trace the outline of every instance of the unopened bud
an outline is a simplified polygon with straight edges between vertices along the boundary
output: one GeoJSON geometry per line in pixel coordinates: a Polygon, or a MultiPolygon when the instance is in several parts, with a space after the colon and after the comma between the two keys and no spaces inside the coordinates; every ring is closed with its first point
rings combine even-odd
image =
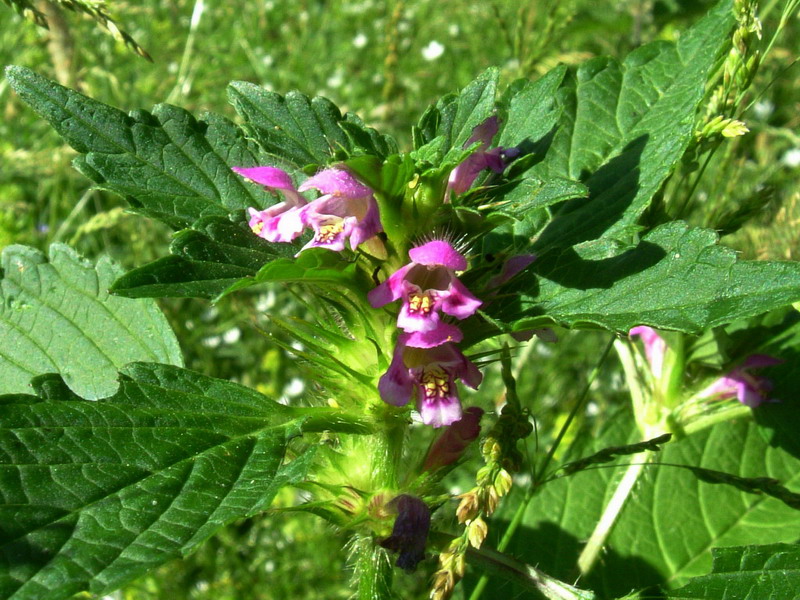
{"type": "Polygon", "coordinates": [[[749,129],[744,122],[734,119],[730,119],[721,132],[723,136],[728,138],[737,137],[749,132],[749,129]]]}
{"type": "Polygon", "coordinates": [[[482,449],[482,453],[487,461],[492,461],[496,462],[501,455],[502,451],[501,447],[497,440],[489,436],[484,442],[482,449]]]}
{"type": "Polygon", "coordinates": [[[508,493],[512,486],[512,476],[504,469],[500,469],[495,477],[494,483],[494,487],[500,497],[508,493]]]}
{"type": "Polygon", "coordinates": [[[460,496],[461,497],[461,501],[456,511],[456,515],[459,523],[465,523],[475,518],[479,511],[480,507],[478,497],[476,491],[473,490],[460,496]]]}
{"type": "Polygon", "coordinates": [[[433,471],[456,462],[463,454],[471,442],[477,438],[480,433],[480,420],[484,411],[477,407],[470,407],[464,411],[462,418],[449,426],[432,444],[424,463],[423,470],[428,471],[433,471]]]}
{"type": "Polygon", "coordinates": [[[489,486],[486,490],[484,501],[484,511],[487,516],[492,514],[496,509],[499,503],[500,497],[497,491],[494,486],[489,486]]]}
{"type": "Polygon", "coordinates": [[[469,542],[476,549],[480,548],[488,533],[488,527],[485,521],[480,517],[478,517],[470,522],[467,528],[467,534],[469,542]]]}

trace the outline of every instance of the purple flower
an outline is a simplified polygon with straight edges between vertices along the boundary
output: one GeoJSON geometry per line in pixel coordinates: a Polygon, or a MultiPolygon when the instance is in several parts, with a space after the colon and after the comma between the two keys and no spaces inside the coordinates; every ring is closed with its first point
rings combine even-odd
{"type": "Polygon", "coordinates": [[[752,408],[756,407],[765,402],[775,402],[776,400],[767,398],[772,388],[772,383],[769,379],[755,375],[749,372],[750,369],[768,367],[783,363],[781,359],[762,354],[750,355],[740,366],[733,369],[726,375],[718,379],[698,394],[698,398],[712,398],[720,400],[736,397],[741,403],[752,408]]]}
{"type": "Polygon", "coordinates": [[[662,372],[664,358],[667,348],[666,342],[654,329],[648,326],[638,326],[633,328],[629,332],[629,336],[640,336],[645,346],[645,354],[650,365],[654,377],[659,378],[662,372]]]}
{"type": "Polygon", "coordinates": [[[349,240],[350,247],[354,250],[359,245],[382,231],[377,203],[370,188],[362,184],[348,172],[342,169],[330,168],[319,172],[299,186],[298,191],[305,191],[312,188],[319,190],[323,195],[299,210],[304,225],[312,227],[315,233],[313,238],[303,249],[313,247],[322,247],[337,251],[344,250],[345,240],[349,240]]]}
{"type": "Polygon", "coordinates": [[[417,407],[424,423],[436,427],[450,425],[462,418],[462,410],[455,383],[456,377],[475,390],[482,380],[482,375],[476,366],[466,358],[454,343],[449,342],[433,347],[415,347],[410,345],[415,335],[406,333],[400,335],[396,345],[392,361],[386,373],[380,379],[378,388],[383,401],[396,406],[403,406],[409,402],[416,391],[417,407]]]}
{"type": "Polygon", "coordinates": [[[274,167],[263,166],[251,168],[232,167],[233,171],[254,182],[262,185],[271,191],[280,191],[285,200],[260,212],[252,207],[248,209],[250,215],[249,226],[255,234],[271,242],[290,242],[302,233],[304,226],[300,217],[299,209],[306,205],[306,201],[298,192],[294,185],[290,176],[284,170],[274,167]]]}
{"type": "MultiPolygon", "coordinates": [[[[426,333],[431,340],[430,346],[438,345],[436,339],[441,343],[453,336],[457,328],[440,320],[439,311],[462,320],[473,315],[482,304],[456,277],[455,272],[467,269],[467,259],[454,249],[448,241],[434,240],[409,250],[411,262],[400,268],[385,281],[368,294],[369,303],[376,308],[402,298],[403,302],[396,325],[408,333],[426,333]]],[[[422,345],[421,341],[411,345],[422,345]]]]}
{"type": "Polygon", "coordinates": [[[472,441],[478,437],[481,431],[480,420],[484,412],[480,407],[468,407],[464,412],[461,419],[451,424],[432,444],[425,459],[423,467],[423,471],[433,471],[452,464],[460,458],[472,441]]]}
{"type": "Polygon", "coordinates": [[[517,149],[507,149],[500,147],[487,150],[498,129],[498,116],[492,116],[474,128],[472,135],[462,147],[466,148],[480,141],[478,149],[452,170],[449,177],[445,198],[445,202],[449,201],[450,193],[461,194],[469,190],[480,172],[486,169],[490,169],[499,174],[506,168],[506,159],[515,157],[518,153],[517,149]]]}
{"type": "Polygon", "coordinates": [[[261,167],[245,168],[233,167],[234,171],[245,177],[270,189],[281,191],[285,201],[261,211],[250,208],[250,227],[257,235],[272,242],[290,242],[299,236],[307,226],[314,230],[314,237],[303,249],[311,247],[322,247],[337,251],[343,250],[348,239],[352,250],[382,230],[377,203],[370,188],[362,184],[344,169],[332,168],[321,171],[295,188],[289,175],[283,170],[273,167],[261,167]],[[312,202],[307,202],[299,193],[313,188],[324,194],[312,202]]]}
{"type": "Polygon", "coordinates": [[[424,559],[426,543],[431,521],[430,511],[426,504],[419,498],[407,494],[403,494],[396,497],[387,504],[388,508],[396,510],[398,515],[394,523],[391,536],[379,542],[381,546],[393,551],[399,552],[396,565],[408,571],[414,570],[419,562],[424,559]]]}

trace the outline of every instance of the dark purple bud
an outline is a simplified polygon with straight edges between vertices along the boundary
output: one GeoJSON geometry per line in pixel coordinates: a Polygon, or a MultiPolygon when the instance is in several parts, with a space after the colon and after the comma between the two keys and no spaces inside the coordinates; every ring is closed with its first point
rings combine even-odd
{"type": "Polygon", "coordinates": [[[396,497],[388,503],[387,507],[397,512],[398,516],[395,521],[391,536],[378,543],[383,547],[399,553],[396,563],[397,566],[407,571],[413,571],[419,562],[423,560],[425,555],[425,548],[431,520],[430,511],[426,504],[419,498],[407,494],[403,494],[396,497]]]}

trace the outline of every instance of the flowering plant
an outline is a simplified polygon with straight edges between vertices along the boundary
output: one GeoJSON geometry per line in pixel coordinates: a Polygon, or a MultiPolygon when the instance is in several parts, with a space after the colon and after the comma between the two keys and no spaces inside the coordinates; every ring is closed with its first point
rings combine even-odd
{"type": "Polygon", "coordinates": [[[659,205],[665,184],[684,157],[716,139],[705,86],[719,73],[728,86],[732,44],[742,42],[752,15],[730,0],[723,0],[676,42],[647,45],[624,61],[596,58],[572,71],[561,65],[535,81],[518,80],[498,95],[500,72],[490,68],[457,94],[446,96],[423,112],[408,151],[323,98],[268,92],[252,83],[232,82],[229,93],[241,124],[213,114],[199,120],[171,104],[127,115],[18,66],[7,69],[9,84],[78,151],[77,166],[88,178],[128,199],[131,210],[176,229],[169,255],[124,273],[105,258],[92,265],[65,245],[52,245],[49,255],[15,245],[3,251],[2,382],[0,390],[1,596],[17,600],[105,593],[176,556],[188,554],[224,525],[268,511],[280,489],[298,490],[281,509],[313,513],[350,538],[359,598],[391,598],[395,568],[428,570],[425,586],[434,600],[451,596],[471,564],[476,578],[463,582],[479,596],[490,577],[547,598],[618,598],[636,588],[683,598],[735,571],[735,590],[769,584],[735,562],[774,571],[765,554],[797,555],[796,532],[786,527],[800,504],[796,491],[797,444],[786,440],[781,423],[798,423],[786,392],[799,327],[791,303],[800,301],[800,265],[739,260],[709,229],[690,227],[659,205]],[[271,310],[266,333],[308,373],[303,401],[272,398],[258,389],[185,369],[177,339],[153,298],[200,298],[219,303],[268,287],[293,293],[298,311],[271,310]],[[601,362],[616,347],[632,401],[591,436],[573,432],[611,404],[586,408],[596,373],[562,395],[572,403],[567,415],[549,431],[536,426],[547,407],[517,391],[517,383],[549,355],[577,339],[569,330],[603,330],[608,340],[601,362]],[[452,490],[449,473],[476,460],[482,464],[452,490]],[[707,518],[689,525],[699,539],[675,538],[674,521],[707,518]],[[752,460],[740,472],[726,451],[739,444],[752,460]],[[729,483],[714,506],[697,487],[729,483]],[[625,471],[621,480],[600,467],[613,461],[625,471]],[[660,455],[663,460],[650,479],[640,476],[660,455]],[[759,508],[751,523],[741,515],[759,508]]]}

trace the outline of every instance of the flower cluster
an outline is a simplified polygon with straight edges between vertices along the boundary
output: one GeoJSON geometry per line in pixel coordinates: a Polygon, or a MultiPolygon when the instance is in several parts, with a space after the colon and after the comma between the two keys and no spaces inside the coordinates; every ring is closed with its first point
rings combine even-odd
{"type": "MultiPolygon", "coordinates": [[[[764,368],[781,364],[782,360],[768,355],[760,354],[755,354],[747,357],[742,363],[714,381],[695,396],[700,399],[723,400],[736,398],[742,404],[752,408],[757,407],[763,403],[777,401],[768,397],[773,387],[772,382],[767,378],[751,373],[752,369],[764,368]]],[[[646,357],[654,377],[658,378],[662,376],[664,360],[668,347],[662,336],[653,328],[646,326],[638,326],[629,331],[630,336],[638,336],[643,340],[646,357]]]]}
{"type": "MultiPolygon", "coordinates": [[[[468,360],[457,345],[463,338],[462,331],[451,320],[464,320],[474,314],[483,303],[460,282],[458,274],[468,268],[467,258],[446,239],[432,239],[409,249],[408,256],[410,260],[369,293],[367,298],[372,308],[380,308],[401,300],[397,321],[399,332],[391,363],[378,385],[381,398],[390,405],[403,406],[415,398],[423,422],[434,427],[447,426],[460,420],[463,414],[455,382],[457,380],[474,389],[481,383],[482,376],[476,365],[468,360]]],[[[317,247],[339,252],[348,246],[353,250],[383,231],[378,203],[372,190],[343,167],[326,168],[296,187],[290,175],[280,168],[268,166],[233,167],[236,173],[284,198],[281,202],[263,210],[249,209],[249,225],[253,233],[271,242],[293,242],[308,229],[313,230],[313,237],[300,250],[317,247]],[[303,194],[316,189],[320,196],[309,201],[303,194]]],[[[488,169],[500,173],[515,150],[488,147],[498,130],[498,118],[491,117],[474,128],[465,148],[477,146],[469,156],[452,170],[440,202],[445,203],[470,189],[481,171],[488,169]]],[[[516,270],[523,268],[534,258],[526,258],[516,270]]]]}
{"type": "Polygon", "coordinates": [[[481,383],[482,375],[475,365],[466,358],[456,344],[461,341],[463,334],[457,326],[443,321],[441,313],[463,320],[474,314],[482,303],[463,286],[454,273],[467,269],[467,259],[444,240],[433,240],[408,251],[411,262],[402,267],[368,295],[371,306],[378,308],[397,300],[403,300],[396,325],[403,331],[398,338],[391,365],[379,383],[380,396],[388,403],[400,406],[407,404],[416,390],[418,408],[424,423],[437,427],[449,425],[461,419],[462,411],[454,382],[456,378],[474,389],[481,383]]]}
{"type": "Polygon", "coordinates": [[[290,242],[299,237],[308,226],[314,231],[314,237],[302,248],[321,247],[336,251],[343,251],[347,239],[352,250],[382,231],[377,203],[371,189],[364,185],[346,170],[335,168],[325,169],[295,188],[289,174],[277,167],[264,167],[247,168],[233,167],[234,171],[250,180],[262,185],[271,191],[279,191],[284,197],[284,201],[264,210],[249,209],[250,217],[249,226],[254,233],[271,242],[290,242]],[[323,195],[309,203],[300,193],[316,188],[323,195]]]}

